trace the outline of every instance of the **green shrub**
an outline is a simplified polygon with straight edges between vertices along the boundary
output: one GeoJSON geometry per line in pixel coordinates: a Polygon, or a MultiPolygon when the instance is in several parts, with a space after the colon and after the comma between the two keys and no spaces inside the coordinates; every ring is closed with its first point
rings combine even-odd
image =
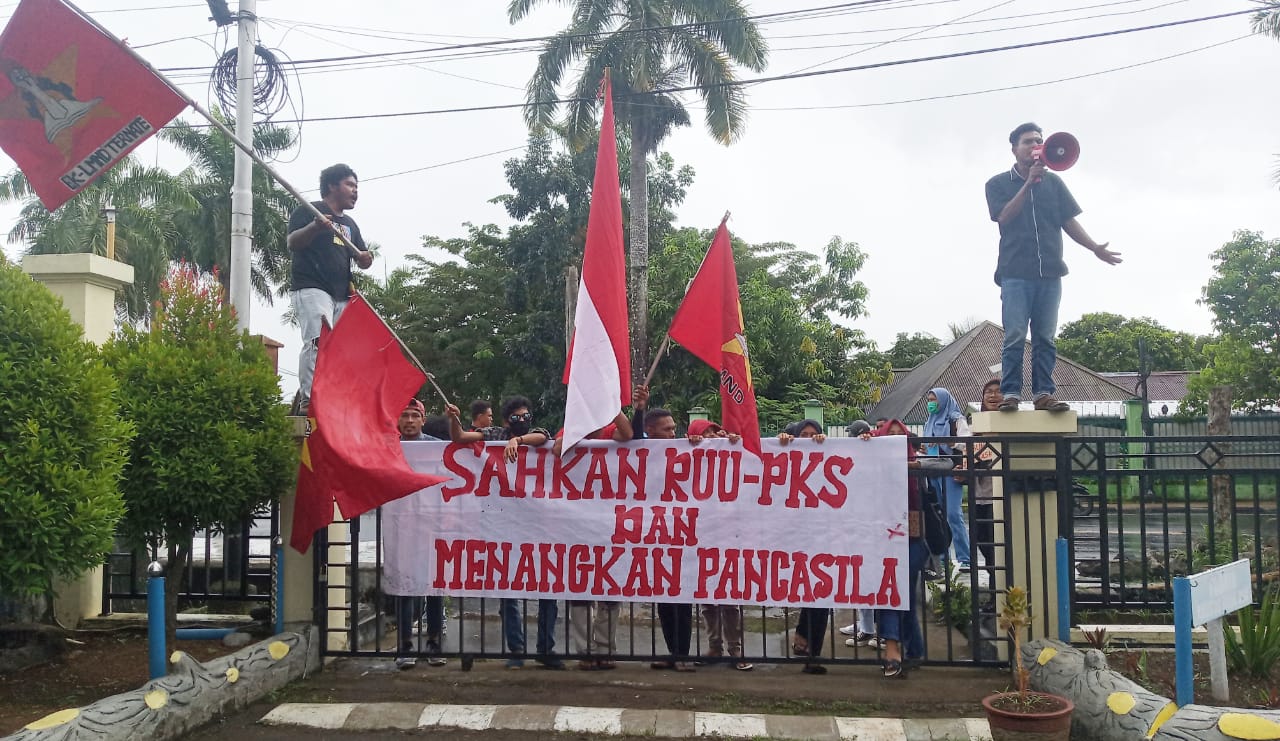
{"type": "Polygon", "coordinates": [[[1280,658],[1280,595],[1274,586],[1263,595],[1261,606],[1256,612],[1252,605],[1238,611],[1239,635],[1224,621],[1222,625],[1225,638],[1227,659],[1231,669],[1244,672],[1257,677],[1267,677],[1280,658]]]}
{"type": "Polygon", "coordinates": [[[0,595],[33,596],[50,593],[54,576],[72,576],[103,563],[112,545],[113,531],[124,510],[118,483],[133,430],[118,417],[115,381],[100,360],[97,348],[82,339],[82,331],[52,292],[0,258],[0,595]]]}
{"type": "Polygon", "coordinates": [[[269,504],[293,484],[297,456],[276,376],[259,341],[237,330],[233,312],[222,304],[217,277],[201,276],[184,263],[163,282],[153,321],[146,331],[128,327],[102,350],[120,385],[121,414],[135,425],[138,434],[129,450],[129,464],[122,485],[127,508],[120,530],[133,546],[166,547],[166,624],[172,637],[178,594],[183,584],[195,531],[243,521],[269,504]]]}

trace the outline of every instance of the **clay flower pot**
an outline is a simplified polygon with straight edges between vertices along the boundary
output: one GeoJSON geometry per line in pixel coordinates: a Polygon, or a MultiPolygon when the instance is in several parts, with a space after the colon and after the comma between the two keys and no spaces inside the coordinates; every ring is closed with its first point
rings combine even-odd
{"type": "Polygon", "coordinates": [[[1003,692],[986,697],[981,701],[987,715],[993,741],[1022,741],[1032,739],[1036,741],[1070,741],[1071,717],[1074,706],[1069,699],[1051,694],[1028,691],[1025,696],[1032,702],[1025,702],[1017,692],[1003,692]]]}

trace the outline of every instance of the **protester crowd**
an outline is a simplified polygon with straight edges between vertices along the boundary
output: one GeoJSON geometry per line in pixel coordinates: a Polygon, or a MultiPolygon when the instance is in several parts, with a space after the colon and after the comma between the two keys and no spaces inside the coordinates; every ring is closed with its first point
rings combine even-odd
{"type": "MultiPolygon", "coordinates": [[[[963,508],[966,480],[973,486],[973,527],[985,566],[994,566],[991,526],[991,480],[978,475],[963,479],[952,470],[970,460],[980,469],[991,455],[980,443],[969,457],[961,446],[930,439],[970,436],[965,413],[947,389],[935,388],[925,397],[929,413],[922,435],[915,435],[899,420],[855,421],[847,427],[850,437],[901,436],[906,446],[904,461],[918,474],[907,477],[909,602],[905,610],[854,610],[849,623],[835,630],[849,647],[877,652],[885,678],[900,678],[924,660],[925,646],[920,620],[923,580],[933,578],[925,566],[936,560],[936,570],[955,575],[968,571],[971,561],[970,525],[963,508]],[[950,547],[932,553],[926,534],[926,511],[934,505],[954,535],[950,547]]],[[[530,658],[541,668],[562,669],[567,665],[556,653],[556,634],[568,636],[570,654],[582,657],[574,664],[578,670],[594,671],[615,669],[620,603],[600,600],[566,600],[567,626],[556,631],[561,612],[556,599],[536,599],[536,636],[533,652],[528,651],[526,612],[535,602],[504,598],[498,602],[507,668],[520,670],[530,658]]],[[[652,669],[690,672],[704,664],[725,664],[743,672],[754,668],[745,658],[744,613],[741,605],[664,603],[653,605],[666,653],[650,663],[652,669]],[[695,626],[706,647],[694,640],[695,626]]],[[[496,419],[490,401],[472,401],[467,424],[459,407],[446,404],[443,415],[426,417],[422,402],[412,399],[397,421],[402,440],[448,440],[458,443],[505,442],[504,458],[515,460],[520,447],[558,444],[560,435],[536,425],[530,400],[516,395],[503,401],[496,419]]],[[[428,665],[443,666],[443,597],[397,597],[397,667],[414,667],[418,656],[426,655],[428,665]]],[[[624,442],[634,439],[676,440],[678,425],[670,410],[649,407],[649,387],[635,386],[631,416],[622,413],[588,438],[624,442]]],[[[832,609],[801,607],[791,634],[791,655],[805,659],[802,673],[826,674],[822,660],[832,609]]],[[[779,444],[822,444],[827,436],[818,420],[806,419],[789,424],[777,437],[779,444]]],[[[709,420],[692,419],[683,437],[693,446],[715,437],[738,443],[742,437],[709,420]]],[[[996,410],[1002,400],[998,379],[991,380],[974,406],[983,411],[996,410]]]]}

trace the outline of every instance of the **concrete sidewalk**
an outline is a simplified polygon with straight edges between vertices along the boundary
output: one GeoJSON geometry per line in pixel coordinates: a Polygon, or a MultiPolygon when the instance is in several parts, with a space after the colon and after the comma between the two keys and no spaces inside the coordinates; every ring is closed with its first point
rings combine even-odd
{"type": "Polygon", "coordinates": [[[830,716],[784,715],[539,705],[452,705],[409,703],[286,703],[273,708],[260,722],[269,725],[290,726],[323,730],[366,731],[431,729],[499,730],[590,734],[608,736],[643,736],[659,738],[691,738],[695,737],[799,739],[818,741],[990,741],[991,737],[985,718],[925,719],[861,718],[830,716]]]}
{"type": "Polygon", "coordinates": [[[536,738],[554,731],[574,732],[589,738],[613,736],[683,738],[718,735],[727,738],[856,739],[863,741],[970,741],[990,738],[980,699],[1011,684],[1007,671],[967,667],[931,667],[913,671],[906,680],[885,680],[872,665],[828,665],[828,675],[804,675],[797,664],[758,664],[752,672],[735,671],[726,665],[705,665],[690,673],[650,669],[648,662],[621,662],[614,671],[543,670],[529,665],[520,670],[506,670],[500,660],[477,661],[471,671],[461,671],[457,658],[438,668],[419,663],[413,670],[399,671],[389,659],[342,658],[330,662],[323,672],[295,684],[229,721],[218,738],[320,738],[315,729],[328,730],[343,738],[379,732],[402,733],[420,729],[467,729],[504,738],[536,738]],[[268,723],[285,735],[255,735],[251,728],[265,729],[268,723]]]}

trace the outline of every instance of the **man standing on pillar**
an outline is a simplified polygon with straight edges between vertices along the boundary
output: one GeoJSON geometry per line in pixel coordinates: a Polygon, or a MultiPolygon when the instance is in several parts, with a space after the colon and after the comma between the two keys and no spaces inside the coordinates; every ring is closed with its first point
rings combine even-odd
{"type": "Polygon", "coordinates": [[[1001,289],[1002,321],[1005,333],[1002,352],[1001,411],[1017,411],[1022,395],[1024,343],[1030,326],[1032,349],[1032,390],[1035,409],[1056,412],[1065,411],[1070,407],[1052,396],[1056,388],[1051,376],[1056,362],[1055,339],[1062,278],[1068,271],[1062,255],[1062,231],[1110,266],[1121,263],[1120,253],[1108,250],[1108,243],[1095,243],[1075,218],[1082,211],[1061,179],[1047,168],[1038,155],[1043,139],[1041,130],[1035,123],[1024,123],[1011,132],[1009,139],[1016,164],[987,181],[985,190],[991,219],[999,224],[999,258],[994,280],[1001,289]]]}
{"type": "Polygon", "coordinates": [[[358,180],[354,171],[346,164],[336,164],[322,171],[320,177],[321,201],[311,204],[325,216],[318,218],[302,205],[291,214],[287,230],[287,245],[292,254],[291,295],[293,309],[301,328],[302,342],[298,368],[299,388],[297,414],[306,415],[309,404],[322,320],[332,325],[337,322],[351,295],[351,261],[364,270],[370,267],[372,260],[356,222],[345,212],[355,207],[358,196],[358,180]],[[358,248],[353,250],[344,243],[339,232],[358,248]]]}

